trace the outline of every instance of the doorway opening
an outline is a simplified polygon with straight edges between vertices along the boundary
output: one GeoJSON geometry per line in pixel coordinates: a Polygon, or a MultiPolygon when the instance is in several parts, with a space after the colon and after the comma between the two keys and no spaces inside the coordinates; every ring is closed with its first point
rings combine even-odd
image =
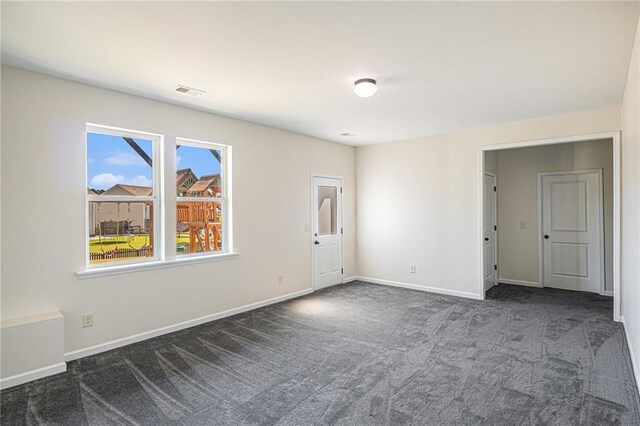
{"type": "Polygon", "coordinates": [[[619,133],[610,133],[487,146],[480,149],[480,269],[480,293],[501,291],[492,288],[499,285],[546,288],[592,293],[613,298],[613,320],[620,321],[620,263],[619,258],[620,236],[620,166],[619,133]]]}

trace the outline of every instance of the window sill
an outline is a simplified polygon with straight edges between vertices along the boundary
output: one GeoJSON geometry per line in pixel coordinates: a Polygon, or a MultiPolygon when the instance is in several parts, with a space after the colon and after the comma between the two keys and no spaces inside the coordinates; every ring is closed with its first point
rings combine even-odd
{"type": "Polygon", "coordinates": [[[180,259],[165,261],[156,261],[144,263],[115,266],[92,269],[87,269],[76,272],[77,279],[84,279],[130,273],[151,270],[177,267],[185,265],[226,260],[237,258],[240,254],[236,252],[231,253],[227,253],[211,255],[195,256],[180,259]]]}

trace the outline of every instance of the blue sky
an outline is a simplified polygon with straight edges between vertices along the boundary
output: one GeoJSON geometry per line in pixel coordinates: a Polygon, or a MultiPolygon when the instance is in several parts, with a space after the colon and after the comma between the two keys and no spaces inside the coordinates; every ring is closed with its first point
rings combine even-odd
{"type": "Polygon", "coordinates": [[[177,169],[181,169],[190,168],[198,178],[207,175],[220,173],[220,164],[210,151],[206,149],[187,146],[182,146],[176,151],[177,169]]]}
{"type": "MultiPolygon", "coordinates": [[[[89,133],[87,138],[87,158],[88,178],[87,187],[94,189],[108,189],[119,183],[143,186],[152,186],[152,169],[121,137],[117,136],[89,133]]],[[[220,172],[220,164],[210,152],[206,149],[183,146],[176,151],[177,169],[191,168],[197,177],[220,172]]],[[[152,142],[148,140],[133,138],[148,156],[152,158],[152,142]]]]}

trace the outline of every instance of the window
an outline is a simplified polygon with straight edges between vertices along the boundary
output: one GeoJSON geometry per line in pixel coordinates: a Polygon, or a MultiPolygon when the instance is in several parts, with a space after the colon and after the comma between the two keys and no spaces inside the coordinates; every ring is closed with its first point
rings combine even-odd
{"type": "Polygon", "coordinates": [[[86,270],[77,273],[78,277],[98,276],[150,268],[173,266],[176,262],[187,263],[234,258],[238,253],[232,253],[229,179],[231,164],[231,147],[222,145],[186,139],[177,139],[175,149],[176,170],[175,179],[163,173],[163,136],[95,125],[87,125],[86,140],[86,270]],[[176,232],[174,240],[166,230],[165,208],[176,210],[176,232]],[[176,196],[175,203],[163,199],[163,186],[176,184],[176,196]],[[129,265],[124,267],[110,268],[110,266],[129,265]]]}
{"type": "Polygon", "coordinates": [[[321,236],[337,234],[337,187],[333,186],[318,186],[318,210],[317,214],[318,222],[318,234],[321,236]]]}
{"type": "Polygon", "coordinates": [[[138,133],[97,126],[87,126],[87,154],[86,163],[87,169],[86,194],[87,222],[87,252],[86,259],[87,267],[91,267],[140,262],[161,259],[160,212],[159,208],[160,188],[159,157],[161,137],[157,135],[138,133]]]}
{"type": "Polygon", "coordinates": [[[228,210],[227,166],[229,148],[225,146],[178,138],[176,148],[176,161],[177,167],[176,180],[177,192],[176,215],[176,255],[180,257],[190,255],[223,253],[229,251],[228,225],[229,221],[228,210]]]}

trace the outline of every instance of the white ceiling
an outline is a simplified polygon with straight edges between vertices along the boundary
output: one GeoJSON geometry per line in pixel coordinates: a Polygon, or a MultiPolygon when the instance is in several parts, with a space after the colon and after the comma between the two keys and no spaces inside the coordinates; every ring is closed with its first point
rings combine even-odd
{"type": "Polygon", "coordinates": [[[118,2],[94,3],[2,3],[2,59],[3,63],[273,126],[348,144],[360,145],[451,132],[469,128],[621,104],[638,15],[638,2],[496,3],[238,3],[140,3],[118,2]],[[352,82],[365,76],[379,80],[379,92],[369,99],[357,98],[352,91],[352,82]],[[205,90],[205,96],[192,97],[171,92],[178,83],[205,90]],[[357,135],[350,138],[338,135],[344,131],[357,135]]]}

